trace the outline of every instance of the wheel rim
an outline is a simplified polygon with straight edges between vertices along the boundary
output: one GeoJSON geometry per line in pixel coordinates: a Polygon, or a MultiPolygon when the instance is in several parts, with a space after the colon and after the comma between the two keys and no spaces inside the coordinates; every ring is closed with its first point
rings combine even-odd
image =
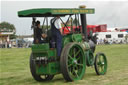
{"type": "Polygon", "coordinates": [[[83,51],[79,45],[74,45],[69,51],[68,55],[67,59],[68,57],[67,61],[68,59],[67,64],[68,68],[68,72],[70,76],[72,79],[73,80],[79,80],[83,77],[85,70],[85,60],[83,56],[84,56],[84,55],[83,51]]]}
{"type": "Polygon", "coordinates": [[[107,63],[106,56],[104,54],[100,54],[100,56],[99,54],[96,60],[96,65],[97,71],[99,75],[104,75],[107,71],[107,63]]]}

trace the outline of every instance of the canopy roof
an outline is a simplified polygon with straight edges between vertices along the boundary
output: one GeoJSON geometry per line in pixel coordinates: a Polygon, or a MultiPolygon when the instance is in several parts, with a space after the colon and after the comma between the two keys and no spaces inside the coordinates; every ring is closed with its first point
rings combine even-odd
{"type": "Polygon", "coordinates": [[[65,8],[39,8],[37,9],[30,9],[26,10],[18,11],[18,16],[21,17],[48,17],[52,16],[50,17],[55,16],[62,16],[76,14],[92,14],[96,11],[93,9],[88,8],[86,9],[78,9],[74,8],[74,9],[69,8],[71,9],[65,8]]]}

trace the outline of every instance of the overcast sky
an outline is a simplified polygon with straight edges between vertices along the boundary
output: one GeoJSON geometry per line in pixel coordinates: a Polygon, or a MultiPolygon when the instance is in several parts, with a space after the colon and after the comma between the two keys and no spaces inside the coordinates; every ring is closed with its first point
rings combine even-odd
{"type": "Polygon", "coordinates": [[[5,21],[9,22],[10,23],[15,25],[16,29],[16,34],[19,35],[27,35],[32,34],[31,25],[32,18],[19,18],[17,15],[17,11],[24,10],[24,9],[39,8],[78,8],[80,4],[81,5],[86,5],[88,9],[89,8],[95,8],[95,14],[88,14],[87,17],[87,24],[94,24],[92,25],[101,24],[107,24],[108,28],[115,27],[128,27],[128,1],[1,1],[1,7],[0,22],[5,21]]]}

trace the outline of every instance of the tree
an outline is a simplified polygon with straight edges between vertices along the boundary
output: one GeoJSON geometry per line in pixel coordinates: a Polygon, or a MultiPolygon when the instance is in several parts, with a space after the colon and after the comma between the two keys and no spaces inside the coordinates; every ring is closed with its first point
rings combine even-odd
{"type": "Polygon", "coordinates": [[[15,26],[14,25],[7,22],[4,22],[0,23],[0,29],[2,29],[11,30],[11,31],[15,30],[15,26]]]}
{"type": "Polygon", "coordinates": [[[0,25],[0,31],[3,32],[14,32],[13,35],[10,36],[10,39],[12,39],[16,38],[15,31],[16,29],[14,25],[9,23],[10,22],[1,22],[0,25]]]}

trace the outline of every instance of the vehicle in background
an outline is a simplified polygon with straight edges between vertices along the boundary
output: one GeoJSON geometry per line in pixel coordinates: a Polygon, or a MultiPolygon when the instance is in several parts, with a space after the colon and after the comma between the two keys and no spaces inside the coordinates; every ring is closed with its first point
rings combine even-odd
{"type": "Polygon", "coordinates": [[[107,24],[102,24],[100,25],[87,25],[87,32],[89,33],[91,30],[93,33],[98,32],[107,32],[107,24]]]}
{"type": "Polygon", "coordinates": [[[97,38],[98,45],[100,43],[101,45],[104,41],[104,43],[112,44],[113,43],[117,44],[122,43],[126,43],[126,39],[125,38],[126,34],[128,34],[127,32],[96,32],[95,35],[96,33],[98,40],[97,38]]]}
{"type": "MultiPolygon", "coordinates": [[[[92,33],[99,32],[107,32],[107,24],[104,24],[100,25],[87,25],[87,32],[89,36],[90,31],[94,32],[92,33]]],[[[69,34],[71,32],[68,32],[72,30],[74,31],[78,30],[77,31],[79,30],[80,33],[82,31],[78,29],[83,27],[79,26],[73,26],[71,29],[70,26],[67,27],[63,27],[62,30],[63,28],[63,33],[65,34],[69,34]],[[68,29],[67,30],[67,28],[68,28],[68,29]]]]}
{"type": "Polygon", "coordinates": [[[27,48],[32,46],[33,42],[34,39],[32,38],[26,38],[22,39],[25,41],[25,47],[27,48]]]}

